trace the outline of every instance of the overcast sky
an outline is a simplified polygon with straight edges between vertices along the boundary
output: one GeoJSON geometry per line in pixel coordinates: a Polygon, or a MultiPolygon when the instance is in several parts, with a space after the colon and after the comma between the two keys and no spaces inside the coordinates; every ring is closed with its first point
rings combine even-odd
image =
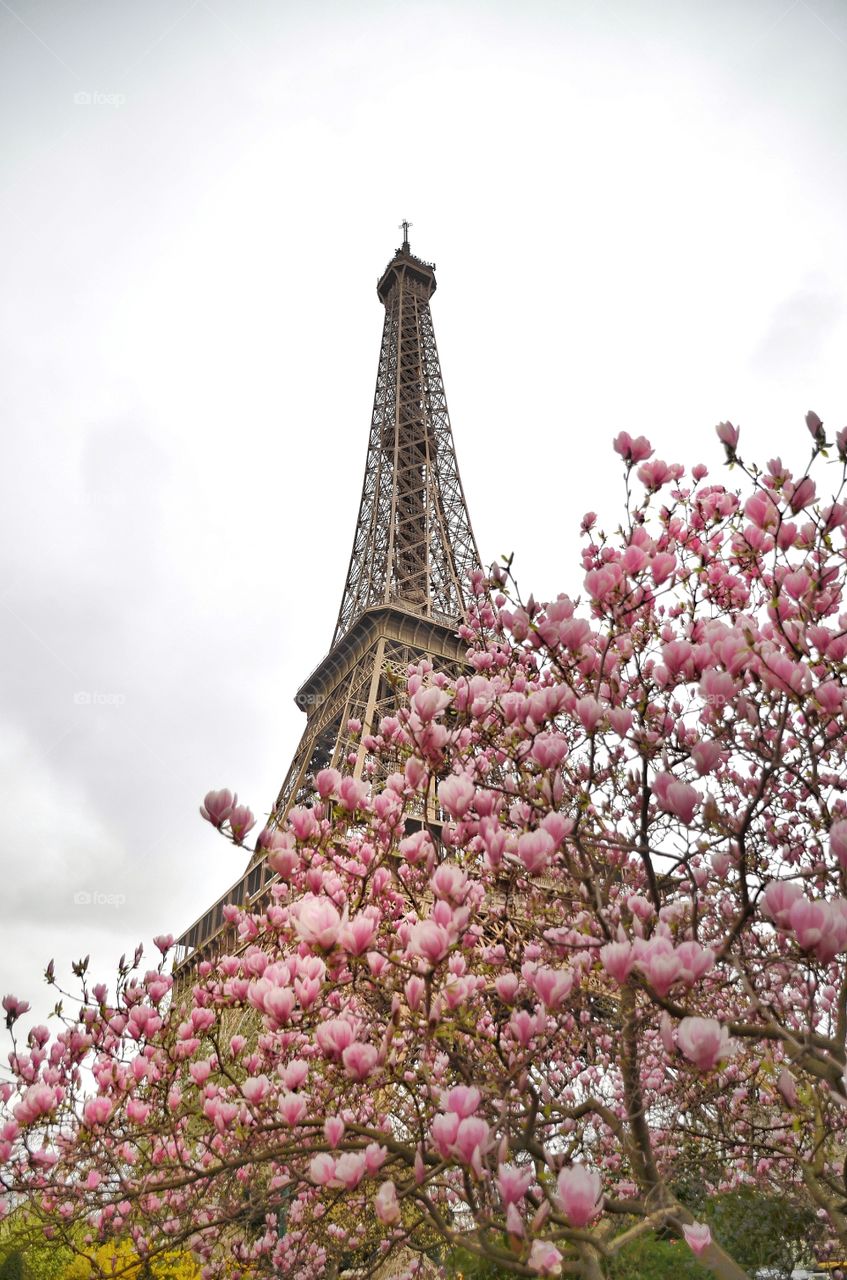
{"type": "Polygon", "coordinates": [[[609,441],[619,429],[647,433],[664,459],[721,467],[713,426],[722,417],[741,423],[745,450],[797,459],[809,451],[802,415],[813,406],[833,431],[846,423],[847,10],[842,0],[620,0],[353,4],[220,0],[0,0],[0,30],[3,464],[0,470],[0,636],[2,640],[0,985],[46,1008],[42,967],[89,952],[101,977],[138,941],[186,928],[241,872],[245,861],[197,817],[207,789],[230,785],[262,815],[271,806],[305,722],[292,697],[330,643],[357,515],[382,321],[374,284],[412,219],[411,248],[439,269],[433,312],[463,483],[483,557],[514,551],[521,585],[541,596],[579,588],[577,523],[588,507],[614,522],[623,488],[609,441]]]}

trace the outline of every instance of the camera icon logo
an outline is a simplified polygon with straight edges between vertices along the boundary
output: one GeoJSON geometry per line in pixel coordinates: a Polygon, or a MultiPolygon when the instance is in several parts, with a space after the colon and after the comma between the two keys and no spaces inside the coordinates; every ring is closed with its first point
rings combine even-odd
{"type": "Polygon", "coordinates": [[[90,905],[92,901],[92,896],[90,892],[84,891],[77,891],[73,897],[74,905],[90,905]]]}
{"type": "Polygon", "coordinates": [[[78,91],[74,93],[73,100],[76,105],[90,105],[92,101],[92,96],[91,92],[83,91],[78,91]]]}

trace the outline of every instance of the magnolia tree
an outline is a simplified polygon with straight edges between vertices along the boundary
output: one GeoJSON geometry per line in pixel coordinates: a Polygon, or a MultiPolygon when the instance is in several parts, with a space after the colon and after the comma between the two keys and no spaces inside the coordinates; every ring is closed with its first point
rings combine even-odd
{"type": "MultiPolygon", "coordinates": [[[[131,1238],[139,1254],[190,1246],[210,1277],[372,1275],[395,1250],[414,1267],[435,1245],[461,1244],[512,1275],[602,1277],[618,1250],[652,1229],[675,1233],[724,1280],[745,1274],[680,1199],[679,1186],[692,1167],[714,1192],[742,1185],[806,1197],[825,1221],[834,1247],[847,1248],[845,1067],[847,914],[847,618],[846,507],[839,500],[847,459],[847,428],[830,447],[820,420],[810,413],[811,465],[798,475],[774,458],[763,471],[742,462],[733,425],[717,428],[741,493],[654,458],[645,438],[617,437],[628,495],[623,525],[607,537],[585,516],[581,594],[522,602],[506,566],[475,577],[466,675],[452,679],[423,663],[409,671],[402,709],[365,731],[371,764],[394,769],[381,787],[330,768],[316,775],[314,801],[259,838],[277,878],[261,911],[229,907],[229,952],[199,964],[176,998],[166,969],[172,938],[155,939],[163,960],[153,968],[122,966],[116,986],[83,984],[81,1007],[54,1036],[39,1026],[12,1050],[0,1155],[10,1205],[25,1194],[53,1232],[131,1238]]],[[[240,845],[254,818],[225,790],[207,796],[203,814],[240,845]]],[[[25,1009],[10,996],[5,1002],[10,1027],[25,1009]]]]}

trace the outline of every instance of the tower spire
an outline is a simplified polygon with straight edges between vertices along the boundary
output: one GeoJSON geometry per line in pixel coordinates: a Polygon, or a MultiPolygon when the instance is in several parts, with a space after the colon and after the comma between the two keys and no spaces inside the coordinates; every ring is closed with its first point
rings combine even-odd
{"type": "Polygon", "coordinates": [[[339,641],[360,613],[378,603],[394,603],[421,616],[457,625],[464,613],[467,576],[480,562],[460,480],[429,303],[436,286],[434,266],[412,255],[406,240],[382,274],[376,290],[386,311],[359,515],[333,645],[339,641]]]}
{"type": "MultiPolygon", "coordinates": [[[[310,802],[315,774],[331,765],[377,781],[376,764],[365,745],[384,715],[393,714],[404,699],[404,676],[409,665],[428,657],[439,670],[460,672],[467,650],[456,631],[466,611],[467,578],[480,562],[461,486],[429,305],[436,286],[434,266],[410,254],[407,219],[402,222],[404,241],[376,284],[385,313],[366,463],[355,536],[331,649],[297,692],[296,701],[308,716],[304,732],[270,815],[269,826],[281,823],[292,804],[310,802]]],[[[244,876],[180,938],[177,965],[184,969],[220,948],[226,935],[225,903],[259,905],[274,878],[259,843],[244,876]]]]}

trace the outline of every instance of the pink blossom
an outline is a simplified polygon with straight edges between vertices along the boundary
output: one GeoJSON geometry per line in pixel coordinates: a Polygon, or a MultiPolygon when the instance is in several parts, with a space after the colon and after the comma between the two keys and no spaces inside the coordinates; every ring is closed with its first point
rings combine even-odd
{"type": "Polygon", "coordinates": [[[590,695],[586,695],[577,700],[575,707],[575,712],[585,732],[589,734],[593,732],[603,718],[603,708],[596,698],[590,695]]]}
{"type": "Polygon", "coordinates": [[[346,775],[341,781],[338,789],[339,799],[343,807],[352,813],[365,808],[370,791],[370,787],[366,782],[346,775]]]}
{"type": "Polygon", "coordinates": [[[333,768],[326,768],[319,771],[315,779],[315,783],[319,796],[323,801],[337,794],[342,778],[340,771],[333,768]]]}
{"type": "Polygon", "coordinates": [[[489,1125],[480,1117],[473,1116],[460,1120],[453,1145],[453,1150],[460,1161],[473,1167],[477,1173],[481,1174],[481,1161],[490,1144],[489,1125]]]}
{"type": "Polygon", "coordinates": [[[207,792],[203,804],[199,810],[202,817],[213,825],[220,829],[227,820],[237,802],[237,796],[227,789],[207,792]]]}
{"type": "Polygon", "coordinates": [[[558,1199],[563,1212],[572,1227],[584,1228],[601,1210],[601,1180],[597,1171],[591,1171],[581,1164],[575,1164],[560,1170],[557,1181],[558,1199]]]}
{"type": "Polygon", "coordinates": [[[792,513],[796,514],[800,511],[814,502],[816,497],[816,486],[809,476],[804,476],[797,482],[787,482],[785,489],[786,497],[788,498],[792,513]]]}
{"type": "Polygon", "coordinates": [[[712,1242],[709,1226],[697,1222],[683,1225],[683,1232],[686,1242],[697,1257],[701,1257],[712,1242]]]}
{"type": "Polygon", "coordinates": [[[378,1050],[373,1046],[365,1043],[353,1042],[342,1052],[342,1059],[345,1070],[355,1081],[360,1082],[366,1079],[372,1072],[378,1060],[378,1050]]]}
{"type": "Polygon", "coordinates": [[[680,1022],[677,1033],[677,1043],[684,1056],[702,1071],[709,1071],[723,1058],[728,1057],[733,1048],[728,1029],[715,1019],[699,1017],[686,1017],[680,1022]]]}
{"type": "Polygon", "coordinates": [[[703,739],[694,745],[691,750],[691,756],[698,773],[702,776],[711,772],[721,758],[722,750],[720,743],[713,740],[703,739]]]}
{"type": "Polygon", "coordinates": [[[536,1238],[533,1243],[526,1263],[540,1276],[553,1276],[560,1273],[563,1255],[552,1243],[536,1238]]]}
{"type": "Polygon", "coordinates": [[[389,1180],[382,1183],[374,1200],[374,1206],[377,1218],[384,1225],[392,1225],[400,1220],[400,1208],[394,1182],[389,1180]]]}
{"type": "Polygon", "coordinates": [[[650,564],[651,574],[656,585],[659,585],[670,577],[674,573],[677,563],[676,557],[672,554],[668,553],[657,553],[651,560],[650,564]]]}
{"type": "Polygon", "coordinates": [[[480,1105],[481,1097],[480,1091],[476,1087],[470,1086],[455,1086],[442,1096],[441,1103],[442,1108],[447,1112],[456,1114],[461,1118],[466,1118],[474,1114],[480,1105]]]}
{"type": "Polygon", "coordinates": [[[279,1102],[279,1111],[285,1124],[292,1127],[298,1124],[305,1114],[307,1109],[306,1099],[300,1095],[292,1093],[287,1093],[282,1095],[279,1102]]]}
{"type": "Polygon", "coordinates": [[[686,825],[691,825],[695,813],[700,804],[700,797],[695,788],[674,778],[672,774],[664,773],[658,775],[654,781],[653,790],[660,807],[665,811],[679,818],[686,825]]]}
{"type": "Polygon", "coordinates": [[[446,709],[450,702],[450,697],[443,689],[433,686],[418,688],[411,700],[412,708],[422,723],[428,723],[446,709]]]}
{"type": "Polygon", "coordinates": [[[553,1011],[557,1010],[573,989],[574,983],[574,973],[570,970],[564,969],[553,969],[542,967],[537,970],[533,976],[532,981],[533,987],[547,1009],[553,1011]]]}
{"type": "Polygon", "coordinates": [[[42,1116],[49,1114],[54,1108],[56,1104],[55,1092],[46,1084],[40,1082],[31,1084],[21,1100],[14,1106],[13,1113],[19,1124],[26,1126],[31,1124],[42,1116]]]}
{"type": "Polygon", "coordinates": [[[331,1116],[326,1119],[324,1123],[324,1133],[327,1141],[332,1148],[337,1148],[343,1137],[346,1128],[344,1120],[339,1116],[331,1116]]]}
{"type": "Polygon", "coordinates": [[[631,944],[627,942],[614,942],[604,945],[599,952],[600,960],[607,973],[618,983],[623,984],[628,978],[632,970],[635,960],[631,944]]]}
{"type": "Polygon", "coordinates": [[[3,997],[2,1002],[2,1007],[6,1013],[6,1018],[7,1026],[10,1028],[13,1022],[30,1010],[30,1004],[10,994],[3,997]]]}
{"type": "Polygon", "coordinates": [[[715,429],[719,439],[726,448],[729,453],[734,453],[737,447],[739,436],[739,431],[730,421],[725,421],[718,424],[715,429]]]}
{"type": "Polygon", "coordinates": [[[613,448],[623,459],[632,465],[647,459],[652,455],[653,450],[648,440],[643,436],[639,436],[634,439],[625,431],[621,431],[613,441],[613,448]]]}
{"type": "Polygon", "coordinates": [[[517,842],[517,853],[529,874],[534,875],[539,874],[545,870],[555,849],[555,843],[552,837],[546,830],[540,829],[534,831],[522,833],[517,842]]]}
{"type": "Polygon", "coordinates": [[[308,895],[297,904],[294,914],[294,924],[297,934],[304,942],[327,950],[332,948],[337,941],[342,927],[342,922],[338,911],[328,898],[308,895]]]}
{"type": "Polygon", "coordinates": [[[334,1018],[321,1023],[317,1028],[315,1035],[318,1045],[324,1054],[336,1060],[340,1059],[344,1050],[355,1040],[355,1031],[353,1025],[345,1018],[334,1018]]]}
{"type": "Polygon", "coordinates": [[[789,925],[794,932],[799,946],[806,951],[816,947],[827,930],[829,922],[825,903],[812,901],[801,895],[793,902],[789,914],[789,925]]]}
{"type": "Polygon", "coordinates": [[[133,1124],[142,1125],[146,1123],[151,1111],[151,1105],[138,1098],[131,1098],[127,1101],[126,1108],[126,1113],[127,1117],[133,1124]]]}
{"type": "Polygon", "coordinates": [[[568,752],[567,742],[562,735],[554,733],[543,733],[536,736],[531,752],[531,758],[542,768],[546,769],[559,767],[563,762],[568,752]]]}
{"type": "Polygon", "coordinates": [[[327,1153],[322,1152],[315,1155],[312,1159],[309,1166],[309,1177],[317,1186],[326,1186],[335,1179],[336,1165],[335,1159],[327,1153]]]}
{"type": "Polygon", "coordinates": [[[836,857],[843,869],[847,870],[847,820],[841,819],[832,824],[829,833],[831,851],[836,857]]]}
{"type": "Polygon", "coordinates": [[[463,817],[472,804],[475,792],[474,784],[467,776],[454,774],[441,781],[438,788],[438,797],[441,807],[453,817],[459,820],[463,817]]]}
{"type": "Polygon", "coordinates": [[[463,902],[468,890],[468,878],[466,873],[454,863],[444,862],[437,868],[432,877],[430,883],[432,890],[436,897],[451,900],[457,903],[463,902]]]}
{"type": "Polygon", "coordinates": [[[245,1080],[242,1086],[242,1092],[245,1098],[250,1102],[254,1104],[262,1102],[268,1095],[270,1091],[270,1083],[266,1075],[262,1074],[245,1080]]]}
{"type": "Polygon", "coordinates": [[[106,1123],[112,1113],[112,1104],[109,1098],[102,1096],[97,1096],[86,1101],[83,1111],[84,1121],[89,1128],[106,1123]]]}
{"type": "Polygon", "coordinates": [[[774,922],[779,929],[786,930],[790,927],[791,908],[802,895],[802,891],[799,885],[793,882],[779,879],[770,882],[763,893],[762,900],[763,910],[774,922]]]}
{"type": "Polygon", "coordinates": [[[409,951],[432,964],[436,964],[446,955],[450,945],[450,936],[444,928],[432,920],[424,920],[418,922],[410,928],[407,946],[409,951]]]}
{"type": "Polygon", "coordinates": [[[255,824],[255,817],[247,805],[240,805],[232,808],[229,817],[230,826],[236,844],[241,844],[245,836],[255,824]]]}
{"type": "Polygon", "coordinates": [[[523,1199],[527,1191],[534,1181],[534,1170],[530,1167],[520,1167],[509,1164],[500,1164],[498,1168],[497,1180],[503,1204],[507,1206],[518,1202],[523,1199]]]}
{"type": "Polygon", "coordinates": [[[794,1079],[790,1072],[784,1067],[782,1067],[777,1082],[777,1088],[780,1093],[789,1107],[794,1108],[797,1104],[798,1098],[796,1086],[794,1079]]]}
{"type": "Polygon", "coordinates": [[[363,912],[355,916],[340,930],[339,939],[341,946],[350,954],[357,956],[363,955],[370,947],[374,939],[377,928],[377,919],[363,912]]]}

